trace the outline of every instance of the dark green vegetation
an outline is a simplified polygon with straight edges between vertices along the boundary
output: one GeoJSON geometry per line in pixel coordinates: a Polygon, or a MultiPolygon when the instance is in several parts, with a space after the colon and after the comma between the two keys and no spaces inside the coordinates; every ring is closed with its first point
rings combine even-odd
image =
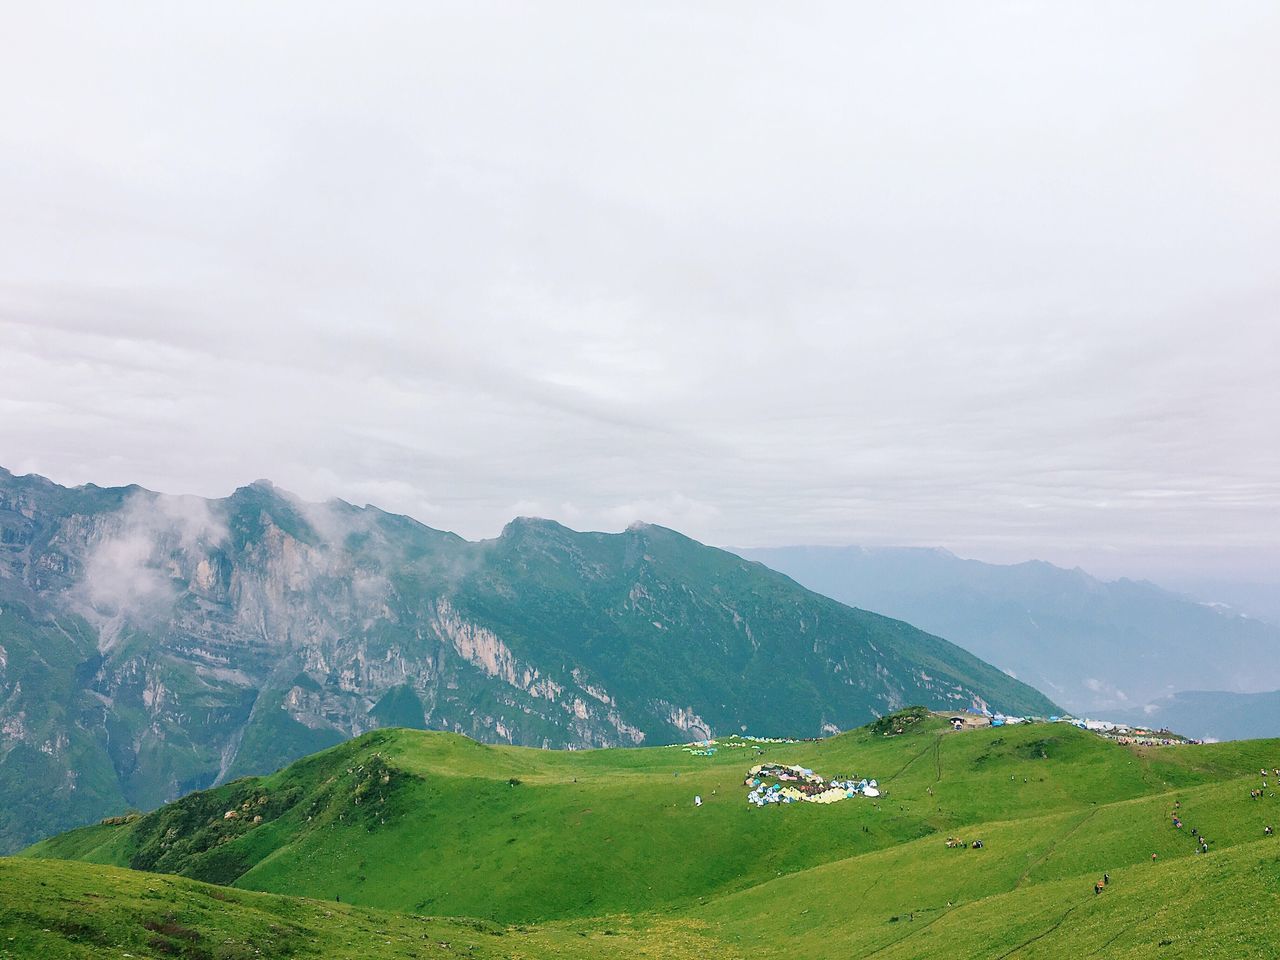
{"type": "Polygon", "coordinates": [[[601,746],[661,743],[744,730],[814,736],[858,725],[911,702],[952,710],[980,702],[1015,712],[1052,712],[1044,696],[959,649],[904,623],[845,607],[761,566],[659,527],[640,526],[620,534],[577,533],[545,520],[515,520],[494,540],[475,543],[369,507],[306,504],[262,482],[220,500],[161,496],[136,488],[65,487],[0,471],[0,851],[13,849],[55,830],[164,801],[241,776],[266,772],[375,727],[400,726],[461,732],[483,741],[542,746],[601,746]]]}
{"type": "MultiPolygon", "coordinates": [[[[1064,725],[1034,725],[953,733],[937,718],[895,720],[820,742],[764,745],[764,759],[809,766],[823,774],[877,777],[883,797],[754,809],[746,803],[742,775],[761,756],[753,746],[722,746],[714,757],[696,757],[677,747],[562,752],[491,746],[440,733],[382,731],[348,742],[268,777],[244,780],[191,796],[135,821],[84,828],[36,845],[27,854],[164,870],[235,885],[234,902],[260,918],[292,912],[299,950],[332,934],[317,902],[252,897],[247,890],[294,894],[412,915],[471,916],[504,932],[475,939],[501,956],[596,955],[755,956],[785,944],[789,956],[1046,958],[1067,956],[1243,958],[1275,956],[1272,918],[1280,907],[1280,838],[1263,836],[1263,826],[1280,819],[1275,790],[1252,800],[1261,767],[1280,767],[1280,740],[1165,748],[1127,748],[1064,725]],[[984,840],[984,848],[947,849],[947,836],[984,840]],[[1210,853],[1197,853],[1192,828],[1210,838],[1210,853]],[[1092,888],[1105,871],[1112,881],[1100,896],[1092,888]],[[1171,826],[1175,802],[1185,827],[1171,826]]],[[[113,929],[161,914],[197,931],[210,922],[198,905],[212,893],[191,881],[154,879],[177,906],[139,901],[149,875],[116,874],[125,893],[98,906],[113,929]]],[[[71,942],[57,922],[91,922],[69,907],[52,861],[5,863],[0,879],[7,895],[40,873],[60,894],[8,923],[28,937],[37,923],[50,928],[50,942],[71,942]]],[[[368,956],[393,956],[421,919],[358,913],[362,931],[381,924],[389,945],[347,933],[345,944],[365,943],[368,956]]]]}
{"type": "Polygon", "coordinates": [[[962,559],[943,550],[845,547],[786,547],[743,551],[743,555],[765,563],[817,591],[845,603],[898,617],[960,644],[988,662],[1011,671],[1077,714],[1140,723],[1158,722],[1191,737],[1280,737],[1280,693],[1247,698],[1221,694],[1194,694],[1161,700],[1170,690],[1274,691],[1280,689],[1280,626],[1242,615],[1229,608],[1201,603],[1146,582],[1129,580],[1101,581],[1078,569],[1068,570],[1038,561],[1003,566],[962,559]],[[1148,715],[1142,708],[1153,701],[1158,710],[1148,715]]]}

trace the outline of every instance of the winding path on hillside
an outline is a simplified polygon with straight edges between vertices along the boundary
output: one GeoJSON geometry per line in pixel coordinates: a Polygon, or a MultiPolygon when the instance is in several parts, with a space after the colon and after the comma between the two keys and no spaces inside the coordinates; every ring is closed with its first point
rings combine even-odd
{"type": "Polygon", "coordinates": [[[1004,960],[1034,943],[1050,935],[1060,928],[1070,914],[1076,910],[1082,903],[1077,903],[1069,908],[1052,924],[1044,931],[1022,942],[999,956],[995,960],[1004,960]]]}
{"type": "MultiPolygon", "coordinates": [[[[1089,811],[1063,835],[1050,842],[1044,849],[1040,856],[1036,858],[1018,878],[1007,893],[1017,889],[1023,884],[1034,869],[1049,858],[1061,842],[1067,840],[1083,828],[1097,812],[1097,807],[1089,811]]],[[[902,936],[867,953],[865,957],[872,957],[900,944],[907,939],[921,933],[935,923],[959,908],[950,906],[939,910],[937,915],[929,920],[915,925],[902,936]]],[[[1003,960],[1033,943],[1053,933],[1080,904],[1074,904],[1060,918],[1044,931],[1024,941],[996,959],[1003,960]]],[[[921,752],[909,764],[925,754],[921,752]]],[[[935,744],[935,749],[940,743],[940,736],[935,744]]],[[[940,758],[938,765],[940,779],[940,758]]]]}
{"type": "Polygon", "coordinates": [[[915,926],[902,936],[895,940],[888,942],[864,955],[864,957],[872,957],[896,946],[911,937],[920,934],[931,926],[951,913],[952,909],[944,908],[939,910],[938,915],[915,926]]]}
{"type": "Polygon", "coordinates": [[[1081,819],[1062,835],[1052,840],[1046,847],[1041,855],[1028,866],[1015,882],[1013,889],[1019,888],[1027,879],[1030,873],[1038,866],[1046,861],[1055,851],[1060,844],[1075,835],[1098,811],[1099,807],[1094,807],[1085,814],[1081,819]]]}
{"type": "Polygon", "coordinates": [[[918,753],[914,755],[897,771],[881,781],[886,784],[894,780],[902,774],[918,760],[932,750],[935,754],[935,761],[938,781],[941,779],[940,743],[943,735],[937,734],[933,743],[928,745],[918,753]]]}

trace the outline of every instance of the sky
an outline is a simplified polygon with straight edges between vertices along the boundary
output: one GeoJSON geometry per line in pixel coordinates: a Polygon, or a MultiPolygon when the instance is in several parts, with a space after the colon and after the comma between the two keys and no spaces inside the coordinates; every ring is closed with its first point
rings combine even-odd
{"type": "Polygon", "coordinates": [[[576,528],[615,530],[644,519],[716,544],[931,544],[996,562],[1041,558],[1107,575],[1280,580],[1280,4],[1261,2],[613,3],[414,3],[25,4],[0,0],[0,465],[69,483],[127,484],[215,497],[262,476],[307,498],[370,502],[473,538],[494,536],[513,515],[549,516],[576,528]]]}

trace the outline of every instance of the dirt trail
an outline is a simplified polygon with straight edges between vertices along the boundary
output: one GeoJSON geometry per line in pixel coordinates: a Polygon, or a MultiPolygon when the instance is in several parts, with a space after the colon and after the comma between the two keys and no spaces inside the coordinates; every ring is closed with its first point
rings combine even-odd
{"type": "Polygon", "coordinates": [[[938,735],[932,744],[927,745],[918,753],[914,755],[898,770],[888,777],[882,778],[880,782],[887,784],[897,778],[918,760],[932,750],[935,754],[935,761],[939,780],[941,776],[941,762],[938,753],[942,736],[938,735]]]}
{"type": "Polygon", "coordinates": [[[1004,960],[1028,946],[1055,932],[1065,921],[1069,915],[1077,909],[1081,904],[1077,903],[1065,911],[1061,917],[1048,928],[1040,933],[1026,940],[999,956],[996,960],[1004,960]]]}
{"type": "Polygon", "coordinates": [[[1052,841],[1038,858],[1029,865],[1014,884],[1014,889],[1020,887],[1026,880],[1031,872],[1050,857],[1060,844],[1074,835],[1097,813],[1099,808],[1094,807],[1064,834],[1052,841]]]}

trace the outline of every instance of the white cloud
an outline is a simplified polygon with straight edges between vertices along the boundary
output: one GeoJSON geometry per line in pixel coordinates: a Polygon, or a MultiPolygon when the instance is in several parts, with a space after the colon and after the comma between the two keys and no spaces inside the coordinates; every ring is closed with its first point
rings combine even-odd
{"type": "Polygon", "coordinates": [[[214,515],[207,502],[195,496],[168,496],[139,492],[129,496],[120,511],[98,518],[100,528],[89,533],[89,553],[84,557],[85,575],[77,589],[94,613],[108,618],[142,614],[163,609],[176,597],[172,582],[179,553],[199,557],[226,541],[229,534],[224,521],[214,515]]]}
{"type": "Polygon", "coordinates": [[[521,499],[574,526],[614,529],[643,518],[719,543],[938,543],[995,560],[1039,556],[1108,573],[1275,567],[1280,536],[1280,326],[1273,313],[1280,282],[1280,120],[1270,93],[1280,85],[1280,12],[1273,3],[1071,6],[818,4],[803,18],[758,4],[488,5],[225,5],[196,15],[171,4],[126,12],[30,4],[8,19],[0,103],[0,464],[67,482],[129,483],[215,496],[262,475],[311,499],[369,501],[472,536],[493,536],[521,499]]]}

